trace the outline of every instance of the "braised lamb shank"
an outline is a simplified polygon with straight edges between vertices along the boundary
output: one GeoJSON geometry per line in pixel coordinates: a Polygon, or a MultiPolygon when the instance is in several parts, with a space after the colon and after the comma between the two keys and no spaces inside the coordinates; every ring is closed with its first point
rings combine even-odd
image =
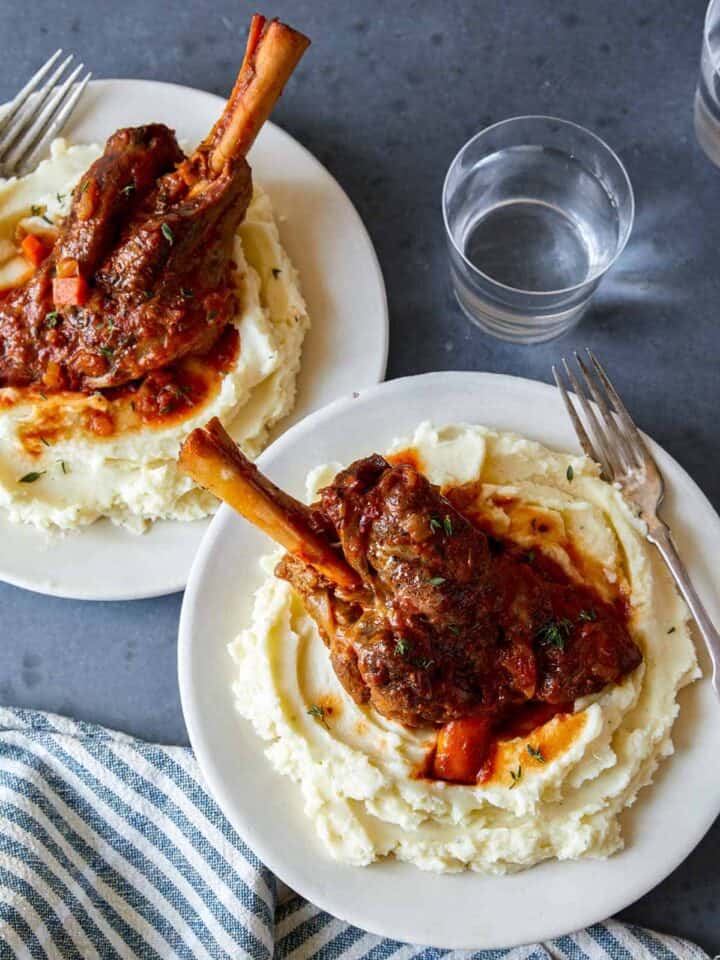
{"type": "Polygon", "coordinates": [[[71,209],[53,249],[25,286],[13,290],[0,304],[0,387],[38,384],[44,389],[92,390],[120,385],[186,355],[207,351],[233,316],[236,308],[231,261],[233,237],[251,199],[252,182],[246,154],[308,44],[308,39],[285,25],[256,15],[252,22],[245,57],[226,109],[204,142],[186,159],[171,130],[160,124],[119,130],[109,138],[104,152],[75,187],[71,209]]]}
{"type": "Polygon", "coordinates": [[[215,419],[203,429],[192,432],[181,449],[180,466],[200,484],[222,498],[288,550],[275,573],[290,582],[317,623],[341,683],[358,703],[370,703],[380,714],[409,726],[441,725],[474,715],[497,724],[514,708],[533,702],[568,707],[575,698],[596,692],[635,668],[642,657],[617,610],[590,590],[549,569],[536,569],[520,551],[497,544],[474,525],[411,464],[391,465],[378,454],[356,461],[320,493],[318,502],[309,508],[275,488],[243,455],[215,419]]]}

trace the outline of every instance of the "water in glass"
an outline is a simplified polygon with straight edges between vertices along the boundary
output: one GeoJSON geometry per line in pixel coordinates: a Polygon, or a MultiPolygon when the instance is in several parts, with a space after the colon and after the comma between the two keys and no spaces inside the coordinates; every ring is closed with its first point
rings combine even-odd
{"type": "Polygon", "coordinates": [[[534,292],[548,292],[582,284],[613,256],[618,240],[618,211],[616,202],[599,181],[574,159],[558,150],[520,146],[501,150],[479,163],[464,184],[466,212],[459,230],[464,254],[476,268],[498,282],[516,289],[534,292]]]}

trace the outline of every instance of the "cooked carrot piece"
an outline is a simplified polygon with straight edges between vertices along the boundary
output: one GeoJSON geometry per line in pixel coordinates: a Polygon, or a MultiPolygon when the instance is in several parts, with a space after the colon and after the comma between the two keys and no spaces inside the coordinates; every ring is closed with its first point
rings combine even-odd
{"type": "Polygon", "coordinates": [[[56,267],[57,276],[61,278],[78,277],[79,269],[78,261],[73,258],[63,258],[58,261],[56,267]]]}
{"type": "Polygon", "coordinates": [[[492,723],[490,719],[480,716],[469,717],[449,722],[439,730],[433,773],[435,777],[446,780],[467,783],[474,783],[479,775],[483,762],[487,756],[491,741],[492,723]]]}
{"type": "Polygon", "coordinates": [[[33,266],[38,267],[45,259],[49,253],[49,249],[42,239],[32,234],[27,234],[22,241],[21,248],[24,256],[33,266]]]}
{"type": "Polygon", "coordinates": [[[61,366],[56,361],[52,360],[48,362],[47,367],[42,379],[43,384],[49,389],[55,390],[63,388],[64,380],[61,366]]]}
{"type": "Polygon", "coordinates": [[[82,306],[87,302],[88,296],[88,285],[86,280],[81,276],[75,277],[57,277],[53,279],[53,298],[55,306],[82,306]]]}

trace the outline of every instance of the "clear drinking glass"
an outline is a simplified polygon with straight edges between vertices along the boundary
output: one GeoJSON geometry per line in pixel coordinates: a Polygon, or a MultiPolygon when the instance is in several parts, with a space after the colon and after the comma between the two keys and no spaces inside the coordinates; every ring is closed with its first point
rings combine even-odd
{"type": "Polygon", "coordinates": [[[701,147],[712,162],[720,166],[720,0],[711,0],[708,6],[704,26],[699,79],[694,101],[694,119],[696,136],[701,147]]]}
{"type": "Polygon", "coordinates": [[[449,246],[451,277],[456,296],[463,311],[481,329],[503,339],[526,344],[548,340],[566,331],[579,320],[600,280],[621,253],[631,232],[634,215],[634,196],[627,172],[616,154],[596,135],[573,123],[550,117],[531,116],[508,119],[479,132],[460,150],[450,166],[443,188],[443,213],[449,246]]]}

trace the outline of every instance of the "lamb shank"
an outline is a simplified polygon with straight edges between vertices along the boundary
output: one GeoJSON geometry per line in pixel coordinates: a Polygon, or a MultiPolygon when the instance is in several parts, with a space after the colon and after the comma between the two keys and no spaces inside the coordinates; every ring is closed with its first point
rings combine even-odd
{"type": "Polygon", "coordinates": [[[310,40],[282,23],[253,17],[244,60],[225,110],[204,142],[186,159],[171,130],[159,123],[120,130],[110,137],[103,152],[74,189],[71,209],[52,250],[27,283],[0,301],[0,387],[39,384],[42,389],[94,390],[121,385],[191,353],[206,353],[232,318],[236,308],[231,259],[233,237],[252,196],[252,178],[245,156],[310,40]]]}
{"type": "Polygon", "coordinates": [[[413,464],[391,464],[377,454],[356,461],[320,492],[318,502],[309,508],[277,489],[239,450],[216,420],[191,433],[181,449],[180,467],[200,484],[222,498],[288,550],[275,572],[292,585],[319,628],[339,680],[357,703],[369,704],[384,716],[411,727],[471,721],[486,734],[519,708],[530,704],[569,709],[576,698],[596,692],[633,670],[641,660],[641,652],[628,633],[622,612],[550,564],[537,566],[520,550],[489,538],[462,513],[462,492],[448,500],[413,464]]]}

